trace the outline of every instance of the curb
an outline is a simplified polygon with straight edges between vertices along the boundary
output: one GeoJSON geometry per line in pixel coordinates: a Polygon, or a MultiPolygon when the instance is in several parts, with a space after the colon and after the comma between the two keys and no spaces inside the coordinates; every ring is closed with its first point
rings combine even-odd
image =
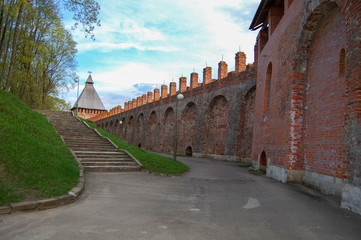
{"type": "Polygon", "coordinates": [[[53,197],[48,199],[44,199],[33,201],[25,201],[11,204],[7,206],[0,207],[0,215],[9,214],[17,212],[23,212],[41,210],[49,209],[75,202],[83,191],[84,189],[84,176],[80,176],[84,173],[81,169],[78,180],[78,184],[66,195],[62,195],[57,197],[53,197]]]}
{"type": "MultiPolygon", "coordinates": [[[[9,214],[17,212],[22,212],[42,210],[53,208],[61,206],[75,202],[83,191],[84,189],[84,185],[85,181],[84,176],[84,169],[82,165],[72,150],[69,148],[72,154],[78,163],[79,169],[79,174],[78,181],[77,185],[70,190],[67,195],[63,195],[46,199],[37,200],[33,201],[25,201],[16,203],[12,203],[9,205],[0,207],[0,215],[9,214]]],[[[64,144],[65,144],[63,137],[59,134],[64,144]]],[[[55,128],[54,129],[56,132],[55,128]]]]}

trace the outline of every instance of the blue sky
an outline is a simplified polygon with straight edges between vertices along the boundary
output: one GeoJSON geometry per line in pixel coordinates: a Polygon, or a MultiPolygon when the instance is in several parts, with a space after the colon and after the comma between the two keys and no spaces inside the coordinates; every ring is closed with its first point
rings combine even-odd
{"type": "MultiPolygon", "coordinates": [[[[80,92],[83,88],[89,71],[91,71],[95,87],[107,110],[118,105],[124,106],[124,103],[165,84],[169,85],[172,79],[178,84],[178,80],[182,75],[186,77],[189,85],[189,75],[194,70],[199,73],[199,81],[202,82],[202,70],[207,65],[213,68],[213,78],[217,77],[218,62],[223,58],[228,64],[229,71],[234,70],[234,57],[239,48],[246,53],[248,64],[254,61],[253,50],[257,33],[247,30],[261,0],[138,0],[134,1],[126,0],[99,0],[101,7],[100,16],[101,26],[95,29],[96,41],[85,38],[83,33],[79,31],[73,31],[73,37],[77,42],[78,53],[77,57],[78,65],[78,75],[80,79],[80,92]]],[[[76,87],[62,96],[73,105],[76,99],[76,87]]],[[[72,21],[65,19],[66,25],[70,26],[72,21]]]]}

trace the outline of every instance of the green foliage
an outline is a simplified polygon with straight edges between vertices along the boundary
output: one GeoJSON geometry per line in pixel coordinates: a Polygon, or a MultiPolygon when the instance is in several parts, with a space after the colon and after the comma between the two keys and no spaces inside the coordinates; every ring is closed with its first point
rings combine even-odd
{"type": "Polygon", "coordinates": [[[114,142],[120,149],[125,149],[134,156],[137,160],[141,162],[146,169],[152,172],[167,174],[173,174],[178,175],[188,171],[189,167],[182,163],[178,161],[174,161],[170,158],[162,156],[152,153],[143,151],[143,150],[130,144],[111,134],[95,126],[94,122],[87,120],[81,119],[84,121],[91,127],[97,129],[97,131],[114,142]]]}
{"type": "Polygon", "coordinates": [[[86,37],[90,36],[92,38],[91,39],[95,40],[95,36],[93,32],[93,31],[95,27],[94,25],[100,26],[100,20],[96,18],[99,14],[100,9],[100,5],[94,0],[64,0],[65,8],[74,13],[73,18],[76,21],[73,27],[73,29],[77,28],[78,24],[80,23],[84,32],[86,37]]]}
{"type": "Polygon", "coordinates": [[[100,26],[99,20],[97,19],[100,8],[99,4],[93,0],[63,0],[37,1],[15,0],[2,0],[0,8],[0,87],[11,92],[33,109],[49,109],[56,110],[57,105],[53,98],[57,97],[59,91],[67,90],[67,87],[72,81],[76,75],[76,43],[72,38],[71,34],[63,25],[62,20],[61,7],[68,9],[74,14],[74,19],[81,24],[86,36],[90,36],[94,39],[94,24],[100,26]]]}
{"type": "Polygon", "coordinates": [[[10,93],[0,90],[0,173],[1,177],[0,188],[0,206],[8,203],[21,200],[25,197],[40,198],[66,194],[77,182],[79,171],[77,163],[71,153],[69,149],[65,146],[60,137],[55,131],[52,125],[40,114],[33,111],[10,93]]]}

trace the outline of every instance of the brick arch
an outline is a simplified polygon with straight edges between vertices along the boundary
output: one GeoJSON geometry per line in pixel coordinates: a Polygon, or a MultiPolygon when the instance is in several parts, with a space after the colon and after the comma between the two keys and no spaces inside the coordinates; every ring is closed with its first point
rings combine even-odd
{"type": "Polygon", "coordinates": [[[254,115],[255,110],[256,88],[256,86],[254,86],[248,90],[248,91],[242,99],[240,114],[240,119],[239,126],[240,132],[237,138],[237,156],[242,159],[250,159],[251,155],[253,135],[254,115]]]}
{"type": "Polygon", "coordinates": [[[309,57],[305,74],[305,79],[306,85],[304,102],[305,108],[304,113],[303,144],[303,148],[304,169],[308,171],[339,178],[344,178],[346,173],[345,158],[345,146],[344,137],[345,117],[347,101],[345,96],[346,92],[346,82],[344,76],[340,76],[339,71],[339,59],[340,51],[346,46],[347,40],[347,33],[345,28],[346,22],[340,10],[337,6],[323,21],[320,25],[309,48],[309,57]],[[320,171],[319,165],[326,165],[326,168],[320,171]],[[334,38],[338,41],[329,41],[334,38]]]}
{"type": "Polygon", "coordinates": [[[327,17],[330,12],[338,6],[335,1],[327,0],[312,0],[308,3],[308,7],[303,15],[304,22],[300,24],[301,27],[298,34],[298,38],[293,61],[293,70],[301,73],[305,73],[307,68],[307,64],[309,57],[310,46],[318,29],[320,25],[327,17]]]}
{"type": "Polygon", "coordinates": [[[144,114],[142,113],[140,113],[137,119],[135,133],[135,139],[134,144],[137,146],[143,146],[143,142],[144,140],[142,142],[144,131],[144,114]]]}
{"type": "Polygon", "coordinates": [[[267,156],[265,152],[266,151],[262,151],[261,155],[260,153],[259,162],[259,169],[264,170],[266,170],[268,162],[267,160],[267,156]]]}
{"type": "Polygon", "coordinates": [[[179,123],[179,150],[180,150],[182,154],[186,154],[186,149],[189,147],[194,150],[194,146],[196,139],[196,138],[199,133],[197,123],[198,117],[198,110],[194,102],[188,102],[181,114],[181,118],[179,123]]]}
{"type": "Polygon", "coordinates": [[[117,136],[118,134],[119,125],[119,121],[117,118],[115,122],[113,134],[117,136]]]}
{"type": "Polygon", "coordinates": [[[155,150],[155,146],[157,142],[157,122],[158,124],[157,117],[157,113],[154,111],[152,111],[149,116],[148,120],[146,136],[146,148],[150,150],[155,150]]]}
{"type": "Polygon", "coordinates": [[[214,97],[209,105],[208,109],[206,110],[204,127],[204,131],[202,145],[203,153],[208,154],[225,155],[226,150],[227,138],[227,132],[229,123],[229,108],[227,99],[223,95],[219,95],[214,97]]]}
{"type": "Polygon", "coordinates": [[[122,123],[119,127],[120,137],[120,138],[125,139],[126,137],[126,131],[125,133],[127,123],[126,122],[126,118],[124,117],[121,119],[122,123]]]}
{"type": "Polygon", "coordinates": [[[306,101],[305,97],[307,74],[310,56],[311,46],[316,34],[322,24],[333,10],[340,11],[338,1],[324,0],[312,0],[308,2],[308,6],[302,16],[303,21],[300,25],[300,28],[298,32],[292,65],[293,71],[291,95],[290,127],[291,130],[290,135],[289,160],[287,168],[290,169],[297,170],[304,169],[303,142],[304,118],[304,112],[306,101]]]}
{"type": "Polygon", "coordinates": [[[264,94],[264,112],[266,112],[270,110],[271,100],[271,96],[272,78],[273,69],[272,68],[272,63],[271,61],[268,65],[266,73],[266,78],[264,94]]]}
{"type": "Polygon", "coordinates": [[[109,126],[110,127],[106,130],[111,133],[112,133],[113,125],[113,120],[111,120],[109,126]]]}
{"type": "Polygon", "coordinates": [[[129,142],[127,143],[133,144],[134,136],[134,119],[133,115],[131,115],[128,120],[127,122],[126,135],[126,140],[129,142]]]}
{"type": "Polygon", "coordinates": [[[175,113],[172,107],[168,107],[164,113],[164,117],[162,122],[161,137],[160,146],[160,150],[163,152],[172,152],[174,140],[175,122],[175,113]]]}

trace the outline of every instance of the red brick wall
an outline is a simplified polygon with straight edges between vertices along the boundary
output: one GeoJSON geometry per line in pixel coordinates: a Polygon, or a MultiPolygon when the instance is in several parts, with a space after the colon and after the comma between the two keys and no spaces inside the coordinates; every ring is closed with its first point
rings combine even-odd
{"type": "Polygon", "coordinates": [[[360,121],[361,114],[356,113],[361,104],[357,99],[361,99],[360,94],[356,89],[361,89],[360,72],[360,46],[359,41],[361,20],[361,2],[354,0],[343,1],[314,0],[310,1],[293,1],[276,27],[268,40],[260,31],[257,48],[257,86],[255,106],[255,118],[252,151],[252,160],[258,161],[260,155],[264,150],[271,165],[280,167],[290,170],[303,170],[341,178],[348,176],[353,182],[360,177],[352,169],[361,169],[360,158],[361,147],[357,147],[353,139],[361,139],[361,128],[356,127],[360,121]],[[270,91],[270,106],[267,110],[267,83],[267,69],[271,63],[272,69],[270,91]],[[341,48],[345,48],[345,67],[343,76],[339,74],[341,48]],[[347,172],[345,167],[348,161],[354,166],[347,172]]]}
{"type": "Polygon", "coordinates": [[[307,69],[306,92],[305,102],[304,137],[303,141],[304,155],[304,166],[305,170],[342,178],[346,176],[344,145],[344,133],[346,102],[345,94],[346,92],[346,83],[344,74],[339,74],[339,63],[341,50],[346,47],[346,36],[345,21],[338,8],[333,11],[333,12],[320,26],[312,42],[307,69]]]}

